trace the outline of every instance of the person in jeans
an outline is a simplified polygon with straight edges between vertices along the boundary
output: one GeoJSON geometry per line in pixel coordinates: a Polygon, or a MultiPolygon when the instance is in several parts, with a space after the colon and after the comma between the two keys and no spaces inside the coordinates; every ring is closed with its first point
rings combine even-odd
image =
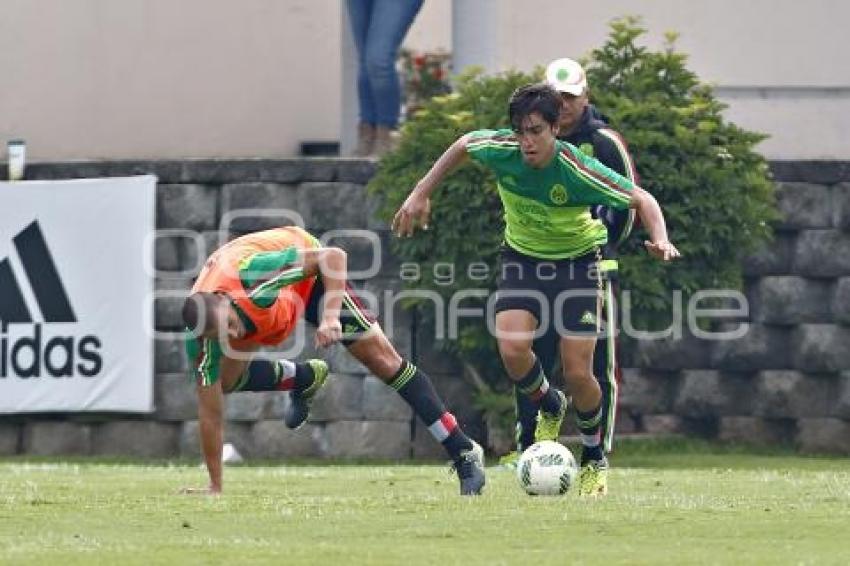
{"type": "Polygon", "coordinates": [[[401,107],[401,88],[396,66],[398,51],[405,36],[421,7],[424,0],[347,0],[347,8],[358,56],[358,74],[357,85],[359,108],[358,140],[354,155],[363,157],[367,156],[380,157],[393,148],[401,107]]]}

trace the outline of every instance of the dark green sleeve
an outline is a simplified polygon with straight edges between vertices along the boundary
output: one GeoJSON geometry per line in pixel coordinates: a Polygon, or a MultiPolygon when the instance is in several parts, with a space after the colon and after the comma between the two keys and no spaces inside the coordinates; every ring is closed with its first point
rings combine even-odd
{"type": "Polygon", "coordinates": [[[303,267],[298,260],[299,256],[297,247],[292,246],[281,251],[273,252],[260,252],[244,258],[239,265],[239,275],[243,286],[254,304],[263,308],[271,306],[274,302],[280,289],[285,286],[294,284],[306,278],[303,267]]]}

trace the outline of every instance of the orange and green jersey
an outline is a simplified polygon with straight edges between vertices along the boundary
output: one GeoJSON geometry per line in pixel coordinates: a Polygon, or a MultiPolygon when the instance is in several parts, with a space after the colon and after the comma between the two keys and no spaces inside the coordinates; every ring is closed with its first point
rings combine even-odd
{"type": "Polygon", "coordinates": [[[191,291],[223,293],[229,297],[246,326],[248,333],[245,338],[234,342],[235,348],[245,344],[262,345],[275,345],[286,339],[293,330],[307,303],[316,280],[315,276],[305,277],[302,265],[298,262],[299,250],[321,247],[319,241],[303,229],[296,227],[285,227],[248,234],[231,241],[214,252],[207,260],[191,291]]]}
{"type": "MultiPolygon", "coordinates": [[[[317,239],[302,229],[295,227],[285,227],[245,235],[226,244],[214,252],[207,260],[193,287],[192,292],[213,292],[227,295],[246,327],[247,335],[241,339],[229,339],[229,347],[237,351],[252,351],[259,346],[279,344],[289,336],[308,302],[316,280],[315,276],[305,277],[303,268],[298,260],[299,250],[321,247],[317,239]]],[[[202,385],[209,386],[219,381],[223,349],[217,338],[197,338],[187,329],[185,346],[192,368],[192,376],[202,385]]]]}
{"type": "Polygon", "coordinates": [[[584,255],[607,243],[607,231],[602,222],[592,217],[588,207],[592,205],[605,205],[620,209],[628,208],[634,184],[570,144],[557,139],[555,156],[547,166],[537,169],[525,164],[517,139],[511,130],[479,130],[471,133],[465,149],[471,157],[495,173],[499,194],[505,210],[505,243],[522,254],[541,259],[569,259],[584,255]]]}

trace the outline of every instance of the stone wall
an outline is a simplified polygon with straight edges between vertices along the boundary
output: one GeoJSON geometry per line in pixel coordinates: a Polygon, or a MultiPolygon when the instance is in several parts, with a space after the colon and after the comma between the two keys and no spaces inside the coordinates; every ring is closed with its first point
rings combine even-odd
{"type": "Polygon", "coordinates": [[[658,433],[691,433],[724,440],[797,447],[801,451],[850,453],[850,251],[850,166],[840,162],[780,162],[771,164],[774,177],[778,182],[778,201],[784,220],[777,226],[775,241],[745,262],[746,291],[751,311],[749,332],[739,340],[723,342],[702,341],[690,336],[677,340],[639,343],[625,363],[619,430],[658,433]]]}
{"type": "MultiPolygon", "coordinates": [[[[850,165],[843,163],[788,163],[773,163],[784,219],[771,246],[746,261],[747,292],[752,308],[750,333],[735,342],[712,342],[693,338],[639,343],[625,355],[619,432],[686,433],[729,440],[793,445],[805,451],[850,451],[850,244],[850,165]]],[[[363,186],[375,171],[372,163],[357,160],[313,159],[289,160],[90,162],[32,165],[27,176],[37,179],[114,176],[148,173],[157,174],[157,229],[166,230],[156,244],[157,288],[164,296],[155,302],[155,324],[161,335],[155,342],[155,413],[145,416],[72,414],[0,417],[0,454],[66,455],[126,455],[146,457],[199,457],[196,404],[179,335],[181,299],[208,250],[214,248],[221,219],[236,210],[298,210],[307,228],[320,237],[339,227],[372,231],[381,241],[380,272],[356,285],[380,298],[383,289],[400,289],[398,262],[388,253],[388,226],[374,218],[374,203],[365,197],[363,186]],[[205,249],[199,249],[187,230],[197,233],[205,249]]],[[[245,457],[376,458],[386,459],[443,458],[442,452],[399,397],[337,346],[328,355],[333,371],[329,385],[317,396],[309,423],[293,433],[280,422],[285,395],[246,393],[228,397],[226,437],[245,457]]],[[[429,373],[467,431],[484,442],[488,435],[480,414],[472,407],[472,387],[463,380],[458,362],[436,352],[425,337],[416,335],[410,315],[395,307],[388,332],[402,355],[412,358],[429,373]]],[[[372,262],[371,246],[362,238],[350,235],[330,241],[347,249],[353,269],[366,269],[372,262]]],[[[229,225],[233,231],[246,231],[281,224],[281,215],[238,217],[229,225]]],[[[299,357],[318,355],[308,345],[299,357]]],[[[491,433],[492,445],[505,442],[491,433]]]]}
{"type": "MultiPolygon", "coordinates": [[[[348,249],[350,268],[363,271],[379,259],[378,275],[353,283],[367,294],[380,299],[385,289],[399,289],[398,264],[390,255],[388,226],[374,219],[374,204],[365,198],[364,185],[374,172],[375,164],[364,160],[295,159],[289,160],[86,162],[35,164],[27,168],[28,179],[56,179],[129,175],[151,173],[158,175],[156,225],[160,235],[156,241],[157,297],[154,318],[158,337],[155,341],[155,412],[149,416],[73,414],[65,415],[28,415],[0,417],[0,454],[65,455],[123,455],[153,457],[199,457],[197,406],[180,335],[182,300],[207,254],[217,246],[221,219],[240,210],[224,233],[237,233],[291,223],[291,212],[297,211],[312,234],[322,237],[339,228],[369,231],[377,236],[380,258],[373,257],[374,245],[355,235],[334,237],[330,242],[348,249]]],[[[444,457],[441,449],[413,417],[410,409],[399,397],[338,346],[320,354],[312,348],[312,332],[303,324],[305,348],[293,350],[295,339],[281,347],[299,358],[325,356],[334,370],[327,385],[316,397],[309,422],[296,432],[289,431],[281,421],[285,395],[270,393],[243,393],[227,397],[226,437],[245,457],[364,458],[397,459],[444,457]]],[[[479,414],[471,408],[471,393],[457,377],[457,364],[428,355],[422,363],[445,398],[450,398],[463,425],[478,439],[485,435],[479,414]]],[[[392,328],[385,328],[402,355],[414,359],[411,316],[398,306],[394,307],[392,328]]]]}

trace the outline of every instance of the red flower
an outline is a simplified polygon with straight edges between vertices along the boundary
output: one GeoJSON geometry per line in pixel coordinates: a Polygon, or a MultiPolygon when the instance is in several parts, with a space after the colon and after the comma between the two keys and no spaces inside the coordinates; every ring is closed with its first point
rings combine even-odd
{"type": "Polygon", "coordinates": [[[416,68],[421,68],[425,65],[426,61],[426,56],[422,54],[418,54],[420,55],[415,56],[413,61],[416,68]]]}

